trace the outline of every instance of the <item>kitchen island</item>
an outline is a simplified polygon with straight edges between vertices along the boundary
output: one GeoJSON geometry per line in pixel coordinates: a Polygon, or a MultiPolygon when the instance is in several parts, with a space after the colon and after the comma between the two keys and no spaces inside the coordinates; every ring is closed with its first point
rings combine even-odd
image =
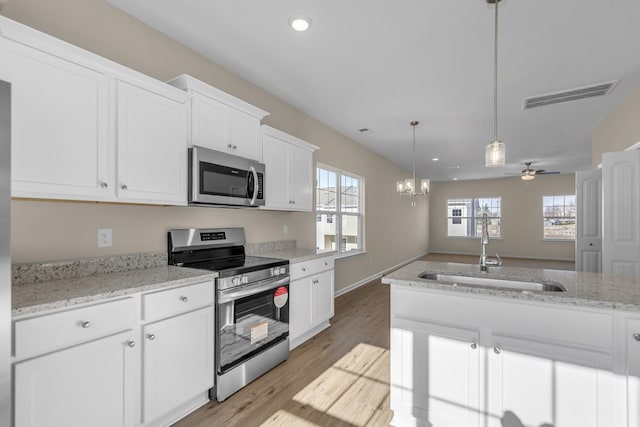
{"type": "Polygon", "coordinates": [[[382,282],[391,285],[391,408],[394,412],[393,426],[499,426],[504,427],[539,426],[640,426],[640,279],[603,276],[599,274],[539,269],[491,267],[488,273],[481,273],[477,265],[416,261],[384,277],[382,282]],[[538,291],[454,283],[451,276],[494,279],[561,286],[567,291],[538,291]],[[449,276],[446,281],[422,279],[425,273],[449,276]]]}

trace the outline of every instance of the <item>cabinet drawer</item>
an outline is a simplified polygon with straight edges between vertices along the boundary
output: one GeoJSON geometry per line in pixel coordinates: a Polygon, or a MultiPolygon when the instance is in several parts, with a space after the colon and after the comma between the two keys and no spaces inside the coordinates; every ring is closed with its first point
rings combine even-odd
{"type": "Polygon", "coordinates": [[[208,281],[195,284],[147,294],[142,296],[143,308],[143,321],[153,321],[192,310],[204,306],[213,304],[214,300],[214,285],[212,281],[208,281]]]}
{"type": "Polygon", "coordinates": [[[96,339],[105,336],[136,327],[138,314],[135,299],[130,298],[98,304],[28,319],[16,321],[14,325],[15,331],[15,359],[23,359],[96,339]]]}
{"type": "Polygon", "coordinates": [[[292,281],[327,270],[334,268],[334,260],[332,256],[327,256],[322,258],[291,264],[290,267],[290,280],[292,281]]]}

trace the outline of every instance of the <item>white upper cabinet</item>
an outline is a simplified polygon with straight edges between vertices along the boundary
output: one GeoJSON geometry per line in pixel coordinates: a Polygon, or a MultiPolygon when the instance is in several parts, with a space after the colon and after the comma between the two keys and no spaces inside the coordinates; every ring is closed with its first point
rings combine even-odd
{"type": "Polygon", "coordinates": [[[251,159],[262,161],[262,147],[260,131],[260,122],[268,113],[231,95],[190,76],[184,74],[167,82],[171,85],[186,91],[191,95],[191,135],[190,144],[225,152],[251,159]]]}
{"type": "Polygon", "coordinates": [[[11,64],[12,104],[12,193],[16,197],[70,198],[82,200],[109,200],[111,192],[109,187],[112,177],[109,169],[108,112],[108,77],[103,73],[73,62],[15,43],[10,48],[9,60],[11,64]]]}
{"type": "Polygon", "coordinates": [[[0,16],[0,53],[3,65],[0,71],[12,84],[12,197],[186,205],[186,166],[188,97],[184,92],[152,78],[0,16]]]}
{"type": "Polygon", "coordinates": [[[182,204],[186,201],[187,180],[187,96],[181,92],[176,93],[163,85],[156,87],[140,86],[117,81],[117,195],[119,199],[125,199],[135,202],[149,202],[182,204]]]}
{"type": "Polygon", "coordinates": [[[297,211],[311,211],[313,207],[313,152],[319,148],[300,139],[263,124],[262,128],[263,150],[263,158],[266,168],[265,191],[265,204],[264,208],[269,209],[297,211]]]}

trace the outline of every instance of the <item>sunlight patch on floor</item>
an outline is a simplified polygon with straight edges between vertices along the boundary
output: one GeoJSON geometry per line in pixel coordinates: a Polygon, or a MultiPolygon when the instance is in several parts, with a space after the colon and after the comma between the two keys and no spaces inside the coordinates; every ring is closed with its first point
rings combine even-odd
{"type": "Polygon", "coordinates": [[[364,426],[372,419],[377,412],[384,409],[383,404],[388,400],[389,390],[389,350],[368,344],[360,343],[293,397],[293,401],[308,406],[333,418],[355,426],[364,426]]]}

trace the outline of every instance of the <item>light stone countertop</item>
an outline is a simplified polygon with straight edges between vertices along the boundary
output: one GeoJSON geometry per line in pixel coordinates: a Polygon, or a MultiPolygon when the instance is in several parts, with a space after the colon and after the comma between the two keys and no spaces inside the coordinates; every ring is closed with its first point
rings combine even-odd
{"type": "Polygon", "coordinates": [[[64,307],[142,292],[203,281],[216,279],[217,273],[181,267],[165,266],[157,267],[63,279],[19,284],[12,287],[12,313],[13,317],[64,307]]]}
{"type": "Polygon", "coordinates": [[[257,255],[262,256],[274,258],[288,259],[290,263],[295,263],[326,257],[335,255],[336,251],[328,251],[306,248],[291,248],[291,249],[262,252],[257,255]]]}
{"type": "Polygon", "coordinates": [[[455,292],[558,304],[564,304],[582,307],[608,309],[640,312],[640,277],[629,277],[607,276],[600,274],[558,270],[508,267],[489,267],[489,274],[480,272],[478,265],[416,261],[383,277],[382,283],[431,290],[455,292]],[[418,278],[422,272],[437,272],[454,273],[469,276],[544,282],[556,282],[561,284],[568,290],[565,292],[545,292],[519,291],[463,285],[454,286],[450,284],[418,278]]]}

